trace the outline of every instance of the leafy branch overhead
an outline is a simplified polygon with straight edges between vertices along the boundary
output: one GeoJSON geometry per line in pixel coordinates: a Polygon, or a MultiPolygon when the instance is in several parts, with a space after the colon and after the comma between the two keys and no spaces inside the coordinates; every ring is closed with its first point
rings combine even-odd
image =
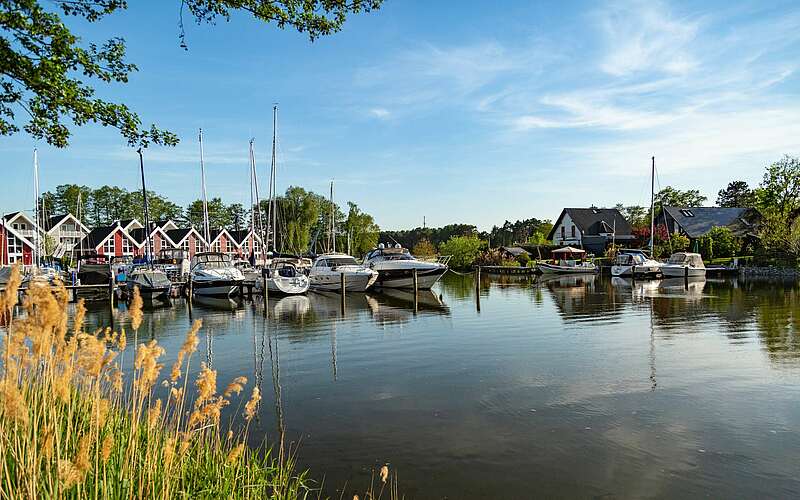
{"type": "MultiPolygon", "coordinates": [[[[97,22],[119,10],[127,9],[127,0],[0,0],[0,135],[11,135],[23,131],[37,139],[58,147],[67,147],[72,129],[90,123],[116,128],[130,146],[176,145],[178,136],[155,125],[143,126],[138,114],[122,103],[110,102],[96,96],[95,87],[101,83],[127,83],[130,75],[138,70],[136,65],[126,61],[126,48],[124,38],[114,38],[103,43],[85,43],[68,28],[70,18],[81,18],[89,22],[97,22]]],[[[289,27],[308,35],[311,41],[340,30],[348,15],[377,9],[383,0],[182,0],[179,5],[181,14],[187,9],[198,23],[214,23],[218,17],[228,20],[234,11],[244,11],[261,21],[274,24],[281,28],[289,27]]],[[[181,22],[180,33],[183,40],[183,27],[181,22]]]]}

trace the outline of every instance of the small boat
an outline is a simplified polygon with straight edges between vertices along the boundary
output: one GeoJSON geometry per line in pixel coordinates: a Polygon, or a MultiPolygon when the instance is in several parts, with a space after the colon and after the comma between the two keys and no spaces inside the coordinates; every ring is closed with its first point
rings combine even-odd
{"type": "Polygon", "coordinates": [[[665,277],[705,277],[706,273],[706,269],[700,254],[696,253],[682,252],[678,252],[673,254],[662,268],[662,272],[665,277]]]}
{"type": "Polygon", "coordinates": [[[165,272],[170,279],[174,281],[182,281],[190,274],[190,260],[188,250],[179,248],[177,249],[162,249],[153,261],[154,265],[165,272]]]}
{"type": "Polygon", "coordinates": [[[345,280],[345,291],[352,291],[361,292],[365,291],[374,284],[378,277],[378,272],[358,264],[353,256],[337,253],[319,255],[311,268],[309,276],[310,289],[320,291],[341,291],[341,280],[343,275],[345,280]]]}
{"type": "Polygon", "coordinates": [[[617,255],[611,268],[611,275],[617,277],[660,277],[661,273],[662,263],[649,258],[642,250],[636,249],[621,249],[617,255]]]}
{"type": "MultiPolygon", "coordinates": [[[[269,294],[292,295],[299,295],[307,293],[310,286],[310,278],[305,274],[292,262],[287,259],[280,259],[272,259],[270,265],[263,269],[264,276],[269,294]]],[[[263,285],[259,282],[256,289],[260,289],[263,285]]]]}
{"type": "Polygon", "coordinates": [[[244,281],[243,273],[233,266],[230,256],[222,253],[212,252],[196,253],[191,262],[191,284],[194,294],[199,296],[222,297],[231,297],[237,295],[244,281]]]}
{"type": "Polygon", "coordinates": [[[585,250],[567,246],[553,251],[553,262],[549,263],[545,262],[537,264],[537,269],[544,274],[575,274],[594,273],[598,270],[594,262],[586,261],[586,252],[585,250]]]}
{"type": "Polygon", "coordinates": [[[134,288],[138,288],[140,295],[144,298],[155,299],[168,297],[171,289],[172,283],[165,272],[159,269],[144,267],[138,267],[127,273],[126,286],[130,297],[134,288]]]}
{"type": "Polygon", "coordinates": [[[444,261],[431,262],[421,261],[412,256],[408,250],[397,244],[393,247],[381,244],[367,254],[364,260],[365,265],[378,272],[378,277],[375,283],[375,287],[396,288],[414,288],[414,271],[417,275],[417,288],[421,290],[428,290],[447,272],[448,267],[444,261]]]}
{"type": "Polygon", "coordinates": [[[242,259],[233,260],[233,266],[243,274],[244,280],[244,284],[253,286],[257,285],[261,278],[261,271],[247,261],[242,259]]]}

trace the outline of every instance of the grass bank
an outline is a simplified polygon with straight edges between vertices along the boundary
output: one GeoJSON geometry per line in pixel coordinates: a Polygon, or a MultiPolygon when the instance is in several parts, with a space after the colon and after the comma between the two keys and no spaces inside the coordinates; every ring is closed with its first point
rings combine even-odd
{"type": "MultiPolygon", "coordinates": [[[[33,498],[270,498],[281,499],[318,498],[319,494],[306,472],[295,471],[294,455],[284,452],[282,444],[275,449],[250,449],[245,445],[250,423],[258,411],[261,396],[257,387],[248,390],[248,379],[239,376],[219,390],[215,371],[202,364],[197,379],[189,382],[186,377],[199,343],[198,332],[202,325],[198,320],[190,329],[175,362],[168,368],[159,361],[165,350],[153,340],[126,349],[126,333],[106,329],[87,333],[83,328],[84,304],[78,303],[73,318],[68,318],[68,293],[63,287],[31,286],[24,297],[20,317],[11,319],[20,280],[19,270],[15,268],[7,288],[0,297],[0,324],[5,325],[0,386],[0,499],[33,498]],[[244,425],[236,432],[220,428],[221,410],[235,401],[242,409],[244,425]],[[122,369],[124,355],[134,356],[132,372],[124,373],[122,369]]],[[[366,491],[363,497],[379,498],[385,489],[387,497],[396,498],[396,483],[388,478],[388,469],[380,471],[378,491],[366,491]]],[[[142,319],[142,304],[137,291],[130,308],[134,341],[142,319]]]]}

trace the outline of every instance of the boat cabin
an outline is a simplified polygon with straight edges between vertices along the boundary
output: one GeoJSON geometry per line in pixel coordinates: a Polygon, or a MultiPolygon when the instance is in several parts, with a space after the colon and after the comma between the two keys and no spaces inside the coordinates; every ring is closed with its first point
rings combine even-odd
{"type": "Polygon", "coordinates": [[[371,260],[375,259],[386,260],[414,260],[407,248],[403,248],[399,243],[393,246],[386,246],[380,243],[377,248],[367,253],[365,260],[371,260]]]}
{"type": "Polygon", "coordinates": [[[208,252],[196,253],[191,261],[191,268],[193,269],[197,266],[208,269],[232,267],[232,257],[224,253],[208,252]]]}
{"type": "Polygon", "coordinates": [[[340,266],[358,265],[355,259],[351,256],[343,254],[332,255],[325,255],[318,258],[313,267],[318,268],[326,268],[335,269],[340,266]]]}
{"type": "Polygon", "coordinates": [[[705,267],[704,263],[700,254],[696,253],[678,252],[669,257],[668,264],[675,265],[679,265],[691,267],[693,268],[704,269],[705,267]]]}
{"type": "Polygon", "coordinates": [[[585,250],[568,246],[551,251],[553,259],[553,264],[570,266],[585,260],[587,254],[585,250]]]}

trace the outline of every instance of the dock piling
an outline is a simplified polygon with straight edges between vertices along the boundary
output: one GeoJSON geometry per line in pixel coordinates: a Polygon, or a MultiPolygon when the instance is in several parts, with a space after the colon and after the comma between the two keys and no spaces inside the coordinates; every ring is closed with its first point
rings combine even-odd
{"type": "Polygon", "coordinates": [[[413,279],[414,301],[414,309],[415,315],[418,311],[418,301],[419,297],[418,282],[418,271],[415,267],[413,270],[413,279]]]}
{"type": "Polygon", "coordinates": [[[475,273],[476,278],[475,279],[475,286],[476,304],[476,308],[479,313],[480,311],[480,283],[481,267],[477,266],[475,273]]]}
{"type": "Polygon", "coordinates": [[[341,287],[341,312],[343,316],[345,314],[346,302],[346,280],[345,273],[340,273],[341,287]]]}

